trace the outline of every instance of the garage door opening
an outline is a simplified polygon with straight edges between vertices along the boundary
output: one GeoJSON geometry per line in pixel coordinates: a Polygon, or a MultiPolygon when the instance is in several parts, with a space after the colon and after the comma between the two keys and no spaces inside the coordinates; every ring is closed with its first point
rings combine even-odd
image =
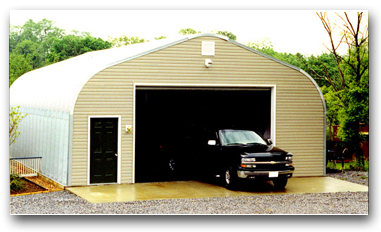
{"type": "MultiPolygon", "coordinates": [[[[167,181],[173,179],[173,173],[170,173],[169,168],[170,164],[168,158],[164,152],[166,147],[171,146],[171,143],[177,143],[177,137],[197,136],[197,131],[204,131],[208,129],[225,128],[232,129],[236,128],[253,130],[258,132],[267,138],[270,138],[271,124],[271,88],[165,88],[139,87],[136,88],[135,151],[135,183],[146,182],[167,181]]],[[[178,180],[182,178],[187,179],[193,179],[193,173],[187,173],[191,175],[174,177],[178,180]]],[[[177,152],[182,153],[181,147],[177,152]]],[[[184,152],[188,147],[184,147],[184,152]]]]}

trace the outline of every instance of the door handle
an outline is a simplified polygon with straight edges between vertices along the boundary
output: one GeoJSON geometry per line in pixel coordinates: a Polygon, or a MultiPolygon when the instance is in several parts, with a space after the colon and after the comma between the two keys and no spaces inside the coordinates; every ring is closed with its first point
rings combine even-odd
{"type": "Polygon", "coordinates": [[[115,156],[118,156],[118,154],[115,154],[115,156]]]}

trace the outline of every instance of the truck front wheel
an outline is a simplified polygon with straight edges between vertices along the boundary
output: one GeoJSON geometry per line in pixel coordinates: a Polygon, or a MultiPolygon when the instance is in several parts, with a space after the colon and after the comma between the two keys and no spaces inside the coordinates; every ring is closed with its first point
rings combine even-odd
{"type": "Polygon", "coordinates": [[[275,188],[278,189],[284,189],[287,184],[288,180],[288,178],[280,177],[278,178],[277,178],[272,181],[274,185],[275,188]]]}
{"type": "Polygon", "coordinates": [[[174,159],[172,158],[170,158],[168,162],[168,167],[170,172],[175,172],[177,170],[176,165],[176,163],[174,159]]]}

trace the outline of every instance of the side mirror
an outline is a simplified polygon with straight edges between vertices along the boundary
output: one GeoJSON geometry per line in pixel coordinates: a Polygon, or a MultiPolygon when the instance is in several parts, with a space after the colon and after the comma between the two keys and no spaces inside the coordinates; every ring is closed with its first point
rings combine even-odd
{"type": "Polygon", "coordinates": [[[208,145],[215,146],[216,144],[216,140],[208,140],[208,145]]]}
{"type": "Polygon", "coordinates": [[[267,139],[267,143],[270,145],[273,144],[272,140],[271,139],[267,139]]]}

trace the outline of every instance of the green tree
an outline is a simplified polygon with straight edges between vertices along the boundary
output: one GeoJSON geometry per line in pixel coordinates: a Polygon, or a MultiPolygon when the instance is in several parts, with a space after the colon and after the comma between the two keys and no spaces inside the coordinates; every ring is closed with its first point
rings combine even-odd
{"type": "Polygon", "coordinates": [[[326,78],[326,76],[334,76],[338,75],[338,70],[336,66],[335,61],[333,54],[329,53],[324,53],[318,56],[311,55],[311,56],[306,58],[307,61],[305,65],[305,69],[304,70],[308,72],[310,76],[312,76],[320,87],[327,86],[325,87],[331,86],[329,82],[326,78]]]}
{"type": "Polygon", "coordinates": [[[148,42],[150,42],[149,41],[142,38],[131,36],[133,37],[128,37],[124,35],[121,36],[117,38],[115,38],[109,37],[108,42],[110,42],[111,43],[113,47],[118,47],[125,46],[133,44],[148,42]]]}
{"type": "Polygon", "coordinates": [[[338,118],[338,114],[342,106],[341,105],[337,95],[332,89],[332,86],[322,86],[321,88],[326,104],[326,109],[327,129],[327,140],[333,140],[333,126],[339,124],[338,118]]]}
{"type": "Polygon", "coordinates": [[[201,33],[201,31],[197,31],[191,28],[187,28],[185,29],[181,29],[179,30],[179,34],[183,35],[192,34],[197,34],[201,33]]]}
{"type": "Polygon", "coordinates": [[[332,92],[332,88],[328,79],[327,80],[327,76],[337,76],[339,72],[335,60],[334,55],[330,53],[324,53],[318,56],[310,55],[312,56],[307,57],[299,53],[295,54],[281,53],[274,51],[273,46],[271,42],[268,38],[262,40],[258,40],[248,44],[248,46],[265,54],[273,57],[298,67],[302,69],[308,73],[317,83],[322,90],[326,102],[327,110],[326,114],[327,118],[327,129],[328,133],[327,136],[329,140],[333,140],[333,126],[338,124],[338,113],[341,107],[339,103],[336,95],[332,92]]]}
{"type": "MultiPolygon", "coordinates": [[[[235,35],[231,32],[225,31],[213,30],[212,33],[217,34],[228,37],[230,39],[235,40],[237,39],[236,35],[235,35]]],[[[193,34],[197,34],[201,33],[201,31],[197,31],[191,28],[184,28],[186,29],[181,29],[179,30],[179,34],[184,35],[193,34]]]]}
{"type": "Polygon", "coordinates": [[[17,54],[15,53],[11,53],[9,56],[9,86],[11,86],[16,79],[25,73],[30,71],[33,70],[32,62],[27,59],[24,55],[17,54]]]}
{"type": "Polygon", "coordinates": [[[106,49],[112,47],[112,44],[110,42],[102,40],[101,38],[96,38],[89,36],[85,34],[86,37],[73,35],[67,35],[61,38],[54,38],[51,46],[50,51],[47,57],[47,60],[52,63],[64,60],[69,58],[83,54],[90,51],[106,49]]]}
{"type": "Polygon", "coordinates": [[[110,48],[112,44],[99,38],[90,37],[90,33],[84,32],[73,31],[68,36],[63,29],[55,27],[53,21],[44,19],[36,23],[32,20],[27,21],[23,26],[14,26],[10,25],[9,46],[9,84],[11,85],[18,77],[27,72],[50,64],[56,62],[90,51],[110,48]]]}
{"type": "MultiPolygon", "coordinates": [[[[36,23],[31,19],[22,26],[10,26],[9,51],[13,53],[13,50],[17,48],[18,44],[22,43],[24,41],[30,41],[38,45],[37,51],[41,54],[39,56],[44,58],[47,54],[52,42],[52,38],[60,38],[65,35],[65,30],[61,29],[54,26],[54,21],[50,21],[46,19],[44,19],[36,23]]],[[[41,60],[37,67],[42,67],[46,65],[44,62],[46,60],[41,60]]]]}
{"type": "Polygon", "coordinates": [[[156,40],[166,39],[166,36],[158,36],[160,37],[155,37],[155,41],[156,40]]]}
{"type": "Polygon", "coordinates": [[[45,59],[44,54],[41,53],[39,44],[30,40],[24,40],[19,43],[18,43],[13,51],[14,54],[23,55],[28,62],[32,65],[32,69],[35,69],[44,66],[44,61],[45,59]]]}
{"type": "Polygon", "coordinates": [[[338,75],[338,71],[335,60],[334,55],[330,53],[324,53],[318,56],[310,55],[312,56],[305,56],[299,53],[295,54],[287,53],[281,53],[274,51],[272,43],[268,38],[256,41],[246,44],[250,47],[265,54],[298,67],[302,69],[308,73],[317,83],[320,87],[325,86],[331,86],[326,76],[333,76],[338,75]]]}
{"type": "Polygon", "coordinates": [[[252,48],[263,53],[274,57],[276,56],[276,52],[274,51],[272,42],[267,38],[265,38],[265,39],[253,41],[248,43],[247,46],[252,48]]]}
{"type": "Polygon", "coordinates": [[[333,56],[335,60],[336,67],[338,71],[336,75],[326,73],[325,78],[331,84],[325,91],[330,97],[332,102],[326,105],[334,104],[338,107],[337,119],[340,125],[339,133],[338,135],[343,141],[348,142],[356,155],[358,161],[362,160],[362,151],[360,147],[360,142],[364,139],[359,132],[360,125],[369,123],[369,70],[368,27],[367,22],[363,22],[363,12],[357,13],[356,22],[350,20],[348,15],[345,11],[343,16],[338,14],[337,15],[341,20],[342,24],[337,25],[341,31],[341,38],[339,42],[335,41],[333,34],[334,27],[331,24],[326,13],[317,13],[330,39],[330,48],[326,47],[333,56]],[[343,44],[347,44],[347,53],[343,55],[338,53],[338,47],[343,44]]]}
{"type": "Polygon", "coordinates": [[[48,65],[49,63],[46,59],[53,38],[61,38],[64,34],[64,30],[58,28],[54,26],[54,22],[44,19],[36,23],[32,20],[27,21],[23,26],[16,26],[10,25],[9,44],[9,83],[10,85],[20,76],[28,71],[48,65]]]}
{"type": "Polygon", "coordinates": [[[18,107],[10,107],[9,118],[9,145],[13,144],[19,136],[21,132],[17,130],[20,123],[27,115],[28,114],[24,114],[19,111],[20,106],[16,106],[18,107]]]}
{"type": "Polygon", "coordinates": [[[301,54],[299,53],[295,54],[287,53],[282,53],[274,51],[272,43],[268,38],[263,39],[255,41],[247,44],[247,46],[248,46],[256,50],[265,54],[273,57],[280,60],[298,67],[304,70],[306,70],[309,60],[301,54]]]}
{"type": "Polygon", "coordinates": [[[215,31],[214,33],[224,36],[225,36],[232,40],[236,41],[237,38],[236,35],[233,34],[233,33],[226,31],[215,31]]]}

